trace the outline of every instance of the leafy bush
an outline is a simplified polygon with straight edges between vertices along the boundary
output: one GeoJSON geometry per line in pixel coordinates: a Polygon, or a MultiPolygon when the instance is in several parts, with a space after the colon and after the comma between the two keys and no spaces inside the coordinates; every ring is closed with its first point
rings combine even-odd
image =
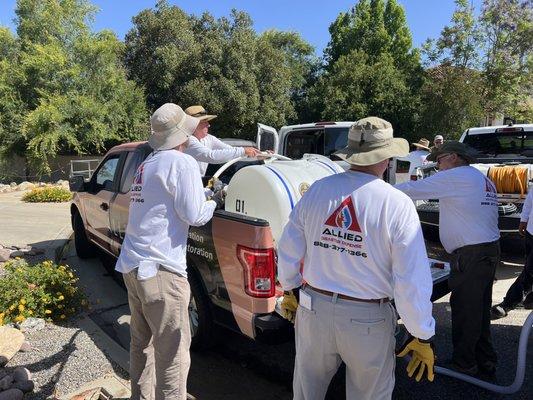
{"type": "Polygon", "coordinates": [[[30,266],[25,260],[16,259],[5,263],[6,276],[0,277],[0,325],[12,322],[21,322],[30,317],[43,318],[50,321],[63,321],[79,312],[87,303],[85,297],[76,285],[77,280],[69,266],[57,265],[50,261],[46,261],[30,266]]]}
{"type": "Polygon", "coordinates": [[[69,190],[62,187],[58,187],[48,186],[49,187],[36,188],[27,193],[23,196],[22,200],[28,202],[66,202],[71,200],[72,194],[69,190]]]}

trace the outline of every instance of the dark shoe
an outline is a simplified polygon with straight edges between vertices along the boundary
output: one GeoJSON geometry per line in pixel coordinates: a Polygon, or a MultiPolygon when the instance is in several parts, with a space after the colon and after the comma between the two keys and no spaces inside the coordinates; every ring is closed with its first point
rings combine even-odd
{"type": "Polygon", "coordinates": [[[493,320],[502,318],[507,316],[508,312],[508,310],[501,304],[497,305],[496,305],[491,308],[491,319],[493,320]]]}
{"type": "Polygon", "coordinates": [[[528,309],[529,310],[533,309],[533,293],[531,293],[524,299],[523,303],[524,309],[528,309]]]}

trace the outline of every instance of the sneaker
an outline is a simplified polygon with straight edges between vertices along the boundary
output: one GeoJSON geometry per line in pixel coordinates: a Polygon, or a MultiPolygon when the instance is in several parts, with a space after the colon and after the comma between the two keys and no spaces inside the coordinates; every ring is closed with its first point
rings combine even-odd
{"type": "Polygon", "coordinates": [[[533,292],[530,292],[526,297],[523,302],[524,309],[528,309],[529,310],[533,309],[533,292]]]}
{"type": "Polygon", "coordinates": [[[491,319],[493,320],[502,318],[507,316],[508,313],[506,309],[500,304],[498,305],[496,305],[491,308],[491,319]]]}

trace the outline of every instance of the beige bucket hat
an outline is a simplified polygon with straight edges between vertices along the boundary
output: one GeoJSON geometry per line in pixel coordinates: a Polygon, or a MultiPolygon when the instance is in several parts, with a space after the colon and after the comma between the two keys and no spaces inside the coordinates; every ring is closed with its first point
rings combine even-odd
{"type": "Polygon", "coordinates": [[[209,121],[214,119],[217,118],[217,115],[211,115],[207,114],[207,113],[203,106],[199,105],[194,105],[185,109],[185,113],[186,113],[191,116],[198,118],[200,120],[205,121],[209,121]]]}
{"type": "Polygon", "coordinates": [[[406,156],[409,152],[409,145],[408,141],[402,138],[394,138],[392,125],[388,121],[375,117],[367,117],[356,122],[351,126],[348,136],[348,145],[344,148],[334,153],[337,156],[350,164],[360,166],[367,166],[375,164],[392,157],[401,157],[406,156]]]}
{"type": "Polygon", "coordinates": [[[430,147],[430,142],[428,139],[422,138],[417,142],[411,143],[414,146],[418,148],[420,148],[424,150],[431,151],[430,147]]]}
{"type": "Polygon", "coordinates": [[[187,141],[189,136],[193,134],[200,121],[199,119],[188,115],[178,105],[171,103],[166,103],[157,109],[153,114],[150,119],[152,133],[149,139],[150,146],[155,150],[168,150],[174,148],[187,141]]]}

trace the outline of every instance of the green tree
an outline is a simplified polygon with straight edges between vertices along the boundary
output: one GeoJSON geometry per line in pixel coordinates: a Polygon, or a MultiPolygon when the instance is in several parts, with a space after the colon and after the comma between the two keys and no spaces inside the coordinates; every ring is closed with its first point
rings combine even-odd
{"type": "Polygon", "coordinates": [[[427,40],[422,49],[427,67],[424,84],[421,90],[422,101],[420,130],[429,136],[439,133],[444,135],[448,138],[458,139],[462,132],[469,127],[479,125],[483,118],[482,99],[482,82],[481,75],[478,69],[480,64],[479,53],[482,37],[472,8],[467,0],[456,0],[456,8],[452,16],[451,24],[443,28],[440,37],[436,40],[427,40]]]}
{"type": "Polygon", "coordinates": [[[202,104],[208,111],[219,115],[212,128],[213,132],[222,137],[235,136],[254,138],[257,121],[279,126],[296,117],[295,104],[305,82],[305,77],[312,61],[312,48],[296,34],[272,31],[259,35],[254,31],[251,19],[246,13],[233,10],[229,18],[216,19],[207,12],[199,17],[186,14],[178,7],[169,5],[167,1],[160,0],[153,9],[142,10],[133,20],[134,26],[126,36],[125,63],[129,71],[129,76],[146,89],[148,107],[153,109],[170,100],[185,107],[194,104],[202,104]]]}
{"type": "Polygon", "coordinates": [[[326,64],[324,73],[311,90],[309,96],[310,109],[320,110],[320,118],[328,120],[354,120],[370,115],[376,115],[390,120],[394,127],[397,135],[415,137],[418,119],[419,91],[421,84],[421,69],[418,52],[412,48],[412,40],[403,9],[395,0],[361,0],[349,12],[340,14],[330,27],[331,39],[326,50],[326,64]]]}
{"type": "Polygon", "coordinates": [[[21,103],[18,124],[9,128],[1,145],[3,154],[17,153],[26,157],[43,172],[49,172],[48,159],[60,153],[94,154],[103,152],[110,146],[118,142],[144,138],[148,135],[147,114],[142,90],[126,78],[126,72],[122,64],[124,46],[112,32],[104,31],[94,34],[87,24],[92,19],[95,9],[87,0],[18,0],[16,11],[18,36],[15,40],[18,50],[11,56],[11,66],[14,73],[9,86],[21,103]]]}
{"type": "Polygon", "coordinates": [[[19,131],[23,113],[25,106],[16,88],[16,84],[20,79],[20,72],[17,67],[16,59],[19,48],[18,42],[9,29],[0,26],[0,143],[7,147],[13,147],[18,138],[13,133],[19,131]]]}
{"type": "Polygon", "coordinates": [[[419,55],[417,50],[412,48],[412,37],[406,19],[403,7],[395,0],[360,0],[349,12],[340,14],[330,26],[331,39],[326,50],[327,60],[330,66],[342,55],[346,55],[353,50],[364,50],[371,63],[378,61],[383,54],[389,54],[393,58],[395,66],[404,71],[411,71],[419,65],[419,55]]]}
{"type": "Polygon", "coordinates": [[[406,137],[414,138],[411,130],[412,118],[416,114],[417,103],[407,101],[412,95],[402,72],[395,67],[393,57],[385,53],[378,62],[371,63],[367,54],[361,50],[353,50],[350,54],[341,56],[333,66],[331,72],[321,77],[313,89],[312,98],[319,99],[323,106],[321,118],[328,120],[355,120],[371,115],[375,115],[390,121],[396,132],[402,132],[406,137]]]}
{"type": "Polygon", "coordinates": [[[483,59],[484,94],[483,105],[486,113],[490,116],[501,114],[530,122],[533,117],[533,109],[531,99],[533,91],[532,73],[533,61],[533,2],[529,0],[484,0],[480,20],[481,30],[484,38],[483,59]]]}

